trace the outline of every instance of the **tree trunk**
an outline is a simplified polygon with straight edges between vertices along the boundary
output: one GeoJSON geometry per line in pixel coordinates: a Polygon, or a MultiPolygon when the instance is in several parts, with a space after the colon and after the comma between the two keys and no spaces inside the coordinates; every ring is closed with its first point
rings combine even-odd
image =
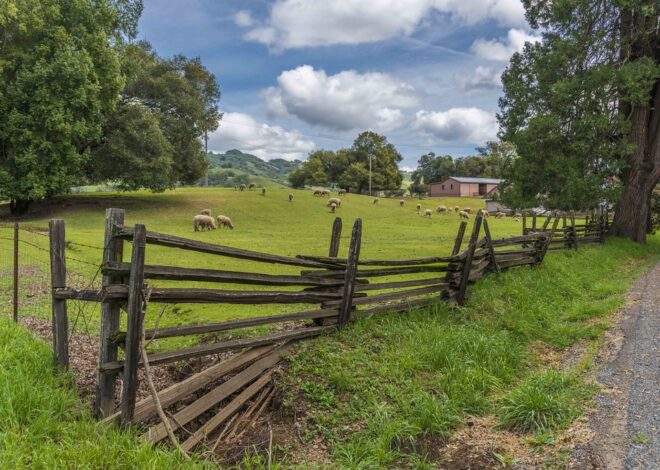
{"type": "Polygon", "coordinates": [[[31,202],[30,200],[17,200],[10,200],[10,214],[15,217],[20,216],[26,213],[31,202]]]}

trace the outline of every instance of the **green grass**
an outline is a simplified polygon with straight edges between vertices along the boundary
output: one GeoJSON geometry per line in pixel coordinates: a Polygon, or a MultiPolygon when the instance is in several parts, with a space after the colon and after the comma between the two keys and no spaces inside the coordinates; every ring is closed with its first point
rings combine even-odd
{"type": "Polygon", "coordinates": [[[70,376],[54,371],[52,356],[49,346],[36,339],[24,328],[1,317],[0,322],[0,469],[28,469],[173,468],[185,466],[189,468],[202,468],[206,465],[202,461],[185,462],[175,451],[138,444],[137,435],[103,427],[91,419],[72,387],[70,376]]]}

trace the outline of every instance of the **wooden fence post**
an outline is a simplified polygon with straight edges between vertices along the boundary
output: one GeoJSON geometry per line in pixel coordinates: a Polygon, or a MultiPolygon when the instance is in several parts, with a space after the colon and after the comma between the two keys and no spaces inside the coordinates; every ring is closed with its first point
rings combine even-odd
{"type": "Polygon", "coordinates": [[[467,221],[461,221],[455,241],[451,256],[455,256],[456,255],[460,252],[460,248],[462,244],[462,242],[467,225],[467,221]]]}
{"type": "Polygon", "coordinates": [[[340,328],[350,320],[352,311],[352,303],[360,251],[362,227],[362,222],[360,218],[356,219],[353,227],[347,260],[346,269],[345,280],[343,288],[342,299],[339,308],[339,317],[338,321],[340,328]]]}
{"type": "MultiPolygon", "coordinates": [[[[101,316],[99,338],[99,364],[116,361],[118,357],[118,346],[112,339],[119,329],[120,321],[120,303],[116,301],[104,301],[101,305],[101,316]]],[[[114,237],[115,230],[119,227],[124,227],[124,209],[108,208],[105,214],[105,228],[103,262],[122,262],[124,241],[114,237]]],[[[117,373],[113,371],[107,372],[98,371],[97,376],[95,410],[96,417],[105,417],[110,415],[114,412],[115,404],[115,388],[117,373]]],[[[121,277],[110,275],[102,275],[102,287],[106,288],[112,284],[121,282],[121,277]]]]}
{"type": "Polygon", "coordinates": [[[340,240],[342,229],[342,220],[340,217],[336,217],[333,224],[332,231],[330,246],[329,251],[329,257],[337,257],[338,255],[340,244],[340,240]]]}
{"type": "Polygon", "coordinates": [[[575,211],[571,211],[570,215],[571,225],[571,235],[572,239],[571,239],[573,246],[573,247],[576,251],[578,248],[577,232],[575,224],[575,211]]]}
{"type": "Polygon", "coordinates": [[[532,214],[532,230],[535,231],[536,231],[537,225],[537,215],[535,211],[533,211],[532,214]]]}
{"type": "MultiPolygon", "coordinates": [[[[546,254],[550,244],[554,236],[560,218],[558,213],[555,213],[555,219],[547,239],[546,239],[544,244],[541,247],[540,253],[537,256],[537,260],[536,264],[540,264],[543,260],[546,254]]],[[[544,232],[547,233],[547,231],[544,232]]]]}
{"type": "Polygon", "coordinates": [[[492,244],[492,240],[491,235],[488,224],[487,219],[483,218],[483,224],[484,232],[488,249],[489,249],[490,263],[491,268],[495,271],[499,273],[501,270],[496,260],[494,248],[492,244]]]}
{"type": "MultiPolygon", "coordinates": [[[[51,273],[51,290],[54,295],[55,289],[66,287],[65,226],[64,220],[49,220],[50,261],[51,273]]],[[[57,300],[53,294],[52,302],[52,326],[54,351],[58,366],[63,369],[69,366],[67,301],[59,298],[57,300]]]]}
{"type": "Polygon", "coordinates": [[[465,295],[471,269],[472,262],[477,243],[482,221],[482,214],[477,214],[474,222],[472,231],[462,271],[459,288],[456,298],[456,300],[459,305],[463,305],[465,299],[465,295]]]}
{"type": "Polygon", "coordinates": [[[19,279],[19,225],[16,221],[14,224],[13,251],[13,297],[12,301],[13,313],[13,321],[18,323],[18,309],[19,299],[18,295],[19,279]]]}
{"type": "Polygon", "coordinates": [[[127,326],[125,342],[125,357],[123,371],[123,380],[121,410],[121,420],[123,424],[130,424],[133,420],[138,382],[137,376],[140,353],[140,342],[143,317],[144,293],[144,273],[146,238],[146,229],[144,225],[139,224],[135,226],[132,247],[131,267],[128,290],[127,313],[127,326]]]}
{"type": "Polygon", "coordinates": [[[526,218],[527,211],[523,209],[522,212],[522,219],[523,219],[522,223],[523,231],[522,230],[522,235],[526,235],[527,233],[527,216],[526,218]]]}

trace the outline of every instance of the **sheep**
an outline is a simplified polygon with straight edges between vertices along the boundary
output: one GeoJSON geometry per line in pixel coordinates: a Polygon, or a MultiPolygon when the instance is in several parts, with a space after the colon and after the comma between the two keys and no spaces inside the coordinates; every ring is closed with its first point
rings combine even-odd
{"type": "Polygon", "coordinates": [[[321,196],[321,192],[320,190],[316,190],[313,192],[313,196],[321,196]]]}
{"type": "Polygon", "coordinates": [[[488,218],[489,216],[489,212],[485,209],[479,209],[478,214],[481,214],[483,218],[488,218]]]}
{"type": "Polygon", "coordinates": [[[327,206],[329,207],[332,205],[330,204],[334,204],[338,207],[341,207],[341,199],[337,198],[329,198],[327,202],[327,206]]]}
{"type": "Polygon", "coordinates": [[[325,196],[329,197],[330,195],[330,191],[328,190],[321,190],[320,192],[320,196],[325,196]]]}
{"type": "Polygon", "coordinates": [[[345,189],[339,189],[338,191],[338,195],[345,195],[347,194],[347,190],[345,189]]]}
{"type": "Polygon", "coordinates": [[[249,190],[254,190],[256,188],[256,184],[254,183],[250,183],[248,187],[249,190]]]}
{"type": "Polygon", "coordinates": [[[457,206],[455,206],[454,209],[454,211],[458,213],[460,210],[461,209],[457,206]]]}
{"type": "Polygon", "coordinates": [[[469,214],[471,213],[471,209],[469,208],[464,208],[463,211],[469,214]]]}
{"type": "Polygon", "coordinates": [[[334,202],[330,203],[328,205],[330,208],[332,213],[334,213],[336,212],[337,204],[334,202]]]}
{"type": "Polygon", "coordinates": [[[505,217],[507,215],[503,212],[500,212],[498,211],[495,216],[496,219],[500,219],[505,217]]]}
{"type": "Polygon", "coordinates": [[[229,217],[222,215],[218,215],[217,218],[218,226],[222,227],[226,227],[233,230],[235,227],[229,217]]]}
{"type": "Polygon", "coordinates": [[[379,198],[374,198],[373,203],[374,205],[379,203],[379,198]]]}
{"type": "Polygon", "coordinates": [[[205,215],[196,215],[193,219],[193,227],[195,232],[200,231],[204,231],[204,229],[211,230],[216,230],[216,225],[214,220],[212,217],[205,215]]]}
{"type": "Polygon", "coordinates": [[[437,207],[436,212],[441,213],[443,213],[447,211],[447,207],[445,205],[441,205],[437,207]]]}
{"type": "Polygon", "coordinates": [[[416,207],[417,213],[419,213],[420,212],[422,207],[421,204],[417,204],[416,207]]]}
{"type": "Polygon", "coordinates": [[[262,188],[261,194],[262,196],[266,196],[266,188],[262,188]]]}
{"type": "Polygon", "coordinates": [[[404,207],[404,202],[406,202],[402,199],[400,200],[399,201],[400,207],[404,207]]]}
{"type": "Polygon", "coordinates": [[[458,214],[461,219],[469,219],[469,213],[468,213],[464,211],[459,211],[458,214]]]}
{"type": "Polygon", "coordinates": [[[289,202],[292,202],[293,201],[293,197],[294,197],[292,193],[290,193],[289,192],[288,197],[289,202]]]}
{"type": "Polygon", "coordinates": [[[212,216],[211,215],[211,209],[202,209],[199,214],[202,215],[212,216]]]}
{"type": "Polygon", "coordinates": [[[429,217],[429,219],[432,215],[432,210],[430,209],[426,209],[424,212],[423,216],[425,217],[429,217]]]}
{"type": "Polygon", "coordinates": [[[245,184],[241,184],[239,187],[240,191],[244,191],[246,189],[246,185],[245,184]]]}

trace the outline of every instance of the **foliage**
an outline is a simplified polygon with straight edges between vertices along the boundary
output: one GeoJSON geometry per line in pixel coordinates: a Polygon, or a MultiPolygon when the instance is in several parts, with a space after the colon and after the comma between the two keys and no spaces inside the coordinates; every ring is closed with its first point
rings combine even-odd
{"type": "Polygon", "coordinates": [[[237,175],[244,173],[248,179],[259,177],[272,180],[278,183],[284,183],[291,172],[302,164],[299,160],[290,161],[279,158],[271,159],[267,161],[263,160],[257,156],[242,152],[240,150],[232,149],[223,154],[209,153],[209,160],[210,168],[209,175],[210,179],[209,184],[213,185],[229,187],[234,186],[234,182],[230,180],[223,182],[217,181],[217,184],[213,184],[211,175],[215,174],[219,177],[223,172],[219,170],[225,169],[233,172],[237,175]]]}
{"type": "Polygon", "coordinates": [[[524,4],[531,26],[543,32],[543,41],[535,44],[527,43],[521,53],[514,54],[502,78],[505,95],[500,101],[501,137],[515,144],[520,157],[506,174],[509,184],[502,197],[511,207],[523,207],[542,203],[549,208],[580,209],[595,207],[604,200],[626,202],[616,213],[614,226],[625,220],[626,228],[614,231],[620,235],[631,236],[640,224],[644,226],[648,207],[647,198],[660,177],[660,164],[657,160],[659,127],[657,113],[660,71],[660,39],[657,27],[658,3],[652,0],[560,0],[549,2],[525,0],[524,4]]]}
{"type": "Polygon", "coordinates": [[[312,153],[302,166],[290,173],[289,181],[294,188],[301,188],[308,185],[336,186],[352,190],[351,192],[363,193],[369,188],[369,169],[371,161],[371,175],[372,189],[376,191],[400,189],[402,181],[402,176],[397,166],[403,159],[396,149],[385,137],[371,131],[367,131],[360,134],[355,140],[350,148],[337,151],[320,150],[312,153]]]}
{"type": "Polygon", "coordinates": [[[120,69],[120,61],[111,39],[118,40],[118,12],[111,3],[85,0],[63,0],[59,2],[40,0],[21,0],[11,2],[0,17],[3,31],[3,40],[0,44],[0,147],[2,151],[0,162],[0,198],[16,201],[29,201],[48,197],[67,191],[81,175],[80,171],[89,154],[89,144],[99,139],[105,115],[113,110],[124,81],[120,69]]]}

